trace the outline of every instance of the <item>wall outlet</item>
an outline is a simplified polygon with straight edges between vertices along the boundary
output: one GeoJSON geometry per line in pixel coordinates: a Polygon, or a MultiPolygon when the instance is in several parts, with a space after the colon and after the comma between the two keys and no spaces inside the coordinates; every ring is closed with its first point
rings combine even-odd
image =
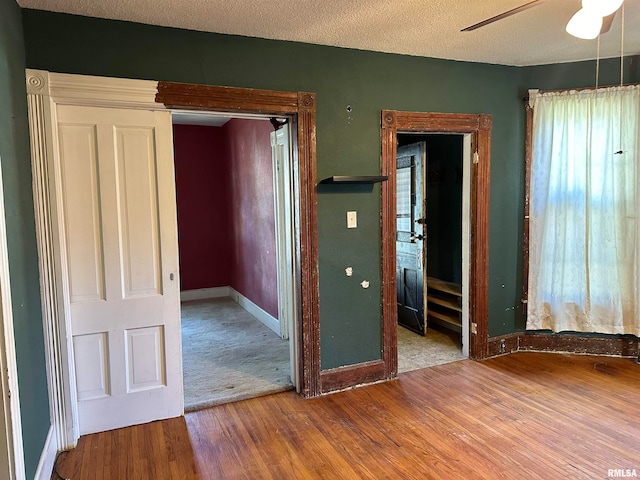
{"type": "Polygon", "coordinates": [[[347,214],[347,228],[357,228],[357,212],[355,211],[348,211],[347,214]]]}

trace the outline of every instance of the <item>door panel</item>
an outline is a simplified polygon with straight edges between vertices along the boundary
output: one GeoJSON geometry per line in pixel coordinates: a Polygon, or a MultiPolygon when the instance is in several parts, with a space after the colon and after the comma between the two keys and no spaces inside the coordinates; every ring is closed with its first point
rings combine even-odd
{"type": "Polygon", "coordinates": [[[399,324],[422,335],[426,333],[425,289],[424,284],[425,261],[423,253],[425,232],[424,227],[425,208],[424,201],[424,170],[426,162],[426,147],[424,142],[420,142],[397,148],[396,204],[396,270],[398,317],[399,324]]]}
{"type": "Polygon", "coordinates": [[[88,400],[96,398],[101,398],[109,395],[109,387],[107,379],[109,378],[108,364],[107,351],[108,353],[107,341],[107,337],[105,333],[92,334],[75,336],[73,340],[75,357],[76,380],[78,400],[88,400]]]}
{"type": "Polygon", "coordinates": [[[69,293],[71,303],[104,301],[104,281],[102,236],[100,218],[100,199],[98,177],[96,128],[92,125],[61,125],[59,131],[59,143],[60,147],[62,191],[64,206],[67,235],[67,245],[69,293]]]}
{"type": "Polygon", "coordinates": [[[64,242],[67,246],[66,265],[67,300],[71,319],[78,398],[80,433],[84,434],[181,415],[183,411],[176,212],[170,113],[90,107],[58,106],[59,153],[64,242]]]}
{"type": "Polygon", "coordinates": [[[154,143],[154,132],[152,128],[116,128],[117,195],[118,215],[120,222],[119,229],[121,234],[120,251],[122,266],[122,285],[124,298],[129,298],[162,295],[159,290],[160,263],[158,247],[159,237],[157,215],[157,196],[154,143]]]}
{"type": "Polygon", "coordinates": [[[157,388],[166,384],[165,373],[165,362],[162,348],[164,343],[162,326],[156,326],[125,331],[126,338],[127,380],[127,393],[157,388]]]}

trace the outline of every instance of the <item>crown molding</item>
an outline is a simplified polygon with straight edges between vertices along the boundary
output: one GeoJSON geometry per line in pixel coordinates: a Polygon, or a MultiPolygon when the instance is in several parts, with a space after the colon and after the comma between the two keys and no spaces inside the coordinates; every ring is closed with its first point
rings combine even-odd
{"type": "Polygon", "coordinates": [[[161,110],[167,110],[164,105],[156,102],[158,81],[124,79],[107,77],[55,73],[42,70],[26,69],[26,85],[28,94],[48,96],[57,104],[65,104],[122,108],[161,110]]]}

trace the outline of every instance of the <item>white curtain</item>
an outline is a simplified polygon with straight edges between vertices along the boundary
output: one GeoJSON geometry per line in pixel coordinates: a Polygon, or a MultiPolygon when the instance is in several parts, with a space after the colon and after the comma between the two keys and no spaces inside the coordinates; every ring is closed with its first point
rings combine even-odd
{"type": "Polygon", "coordinates": [[[569,331],[640,335],[638,280],[638,223],[636,219],[638,208],[638,161],[640,157],[640,85],[593,90],[535,93],[529,98],[534,109],[533,124],[533,153],[531,173],[530,211],[529,280],[527,330],[549,329],[555,332],[569,331]]]}

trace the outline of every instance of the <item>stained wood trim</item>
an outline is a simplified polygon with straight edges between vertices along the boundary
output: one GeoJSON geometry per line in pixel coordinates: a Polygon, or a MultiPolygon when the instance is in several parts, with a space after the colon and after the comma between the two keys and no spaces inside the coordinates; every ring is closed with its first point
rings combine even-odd
{"type": "Polygon", "coordinates": [[[382,256],[383,358],[387,378],[397,375],[397,337],[395,232],[396,162],[396,137],[398,132],[450,133],[473,134],[479,162],[471,165],[471,234],[470,256],[469,321],[477,323],[477,334],[469,333],[469,356],[474,359],[484,359],[488,353],[488,251],[489,227],[490,148],[492,119],[490,115],[407,112],[383,110],[381,117],[382,152],[381,165],[382,175],[389,176],[389,181],[382,184],[382,256]]]}
{"type": "Polygon", "coordinates": [[[396,254],[396,240],[395,236],[396,222],[394,215],[396,208],[396,133],[395,112],[383,112],[382,133],[382,154],[381,165],[382,175],[388,176],[388,181],[381,183],[381,194],[382,216],[381,220],[382,236],[382,314],[383,324],[382,333],[383,353],[382,357],[385,365],[385,378],[392,378],[398,375],[397,341],[397,317],[396,254]]]}
{"type": "Polygon", "coordinates": [[[487,355],[488,335],[488,282],[489,232],[490,159],[492,117],[488,115],[478,115],[479,123],[476,131],[478,159],[478,163],[472,162],[471,235],[471,251],[470,260],[471,264],[470,291],[469,303],[471,311],[469,315],[471,321],[477,323],[477,333],[469,345],[473,350],[472,358],[481,359],[487,355]]]}
{"type": "Polygon", "coordinates": [[[297,113],[301,108],[308,110],[315,106],[315,99],[313,94],[294,92],[287,92],[205,85],[159,82],[155,102],[162,103],[169,108],[184,108],[225,112],[260,113],[297,113]],[[300,95],[309,95],[309,105],[301,104],[300,95]]]}
{"type": "MultiPolygon", "coordinates": [[[[437,133],[441,132],[450,133],[470,133],[482,129],[491,129],[491,115],[461,114],[417,112],[395,111],[395,120],[396,128],[404,132],[430,132],[437,133]]],[[[388,111],[383,111],[383,114],[388,111]]]]}
{"type": "Polygon", "coordinates": [[[487,358],[513,353],[518,351],[519,345],[519,332],[505,335],[488,339],[488,351],[487,358]]]}
{"type": "Polygon", "coordinates": [[[327,393],[341,390],[361,384],[371,383],[379,380],[384,379],[386,368],[384,361],[378,360],[379,361],[366,362],[358,364],[321,371],[321,376],[322,393],[327,393]]]}
{"type": "Polygon", "coordinates": [[[310,397],[320,395],[320,340],[317,230],[316,152],[315,145],[316,135],[315,110],[300,110],[298,114],[298,139],[300,208],[299,215],[301,292],[302,302],[302,319],[298,329],[300,333],[299,344],[301,348],[300,369],[302,373],[303,395],[310,397]]]}
{"type": "Polygon", "coordinates": [[[521,333],[519,336],[519,343],[518,350],[528,350],[554,352],[561,352],[602,355],[613,355],[633,357],[638,356],[638,338],[629,336],[612,337],[608,336],[604,337],[598,336],[598,337],[569,334],[533,333],[521,333]]]}
{"type": "Polygon", "coordinates": [[[297,326],[299,351],[299,370],[301,374],[301,394],[306,397],[313,397],[320,394],[320,344],[318,287],[317,212],[316,169],[316,95],[308,92],[288,92],[165,82],[159,82],[156,102],[164,104],[167,108],[237,113],[280,114],[292,115],[297,131],[297,139],[294,145],[298,155],[299,191],[299,259],[301,307],[301,320],[297,326]]]}
{"type": "Polygon", "coordinates": [[[488,356],[491,357],[521,351],[532,351],[566,353],[574,353],[594,355],[606,355],[628,357],[638,357],[639,338],[627,335],[621,336],[590,336],[570,334],[536,333],[519,332],[489,339],[488,346],[488,356]]]}

